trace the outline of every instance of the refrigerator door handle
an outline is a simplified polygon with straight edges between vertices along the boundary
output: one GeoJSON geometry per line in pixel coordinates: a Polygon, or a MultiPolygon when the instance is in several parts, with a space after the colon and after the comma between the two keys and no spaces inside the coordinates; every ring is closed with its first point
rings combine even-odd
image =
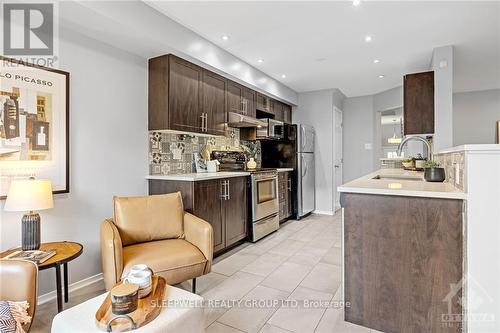
{"type": "Polygon", "coordinates": [[[305,131],[305,129],[302,125],[301,128],[301,132],[302,134],[301,147],[302,145],[301,150],[303,152],[305,150],[307,141],[307,137],[305,131]]]}
{"type": "Polygon", "coordinates": [[[304,177],[306,175],[308,167],[307,165],[307,161],[304,160],[303,155],[301,155],[301,160],[303,167],[302,173],[302,177],[304,177]]]}

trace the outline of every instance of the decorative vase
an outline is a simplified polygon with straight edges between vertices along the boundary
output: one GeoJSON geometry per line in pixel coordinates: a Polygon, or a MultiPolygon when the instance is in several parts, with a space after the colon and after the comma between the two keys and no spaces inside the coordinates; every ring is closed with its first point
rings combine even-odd
{"type": "Polygon", "coordinates": [[[257,165],[254,159],[255,158],[250,158],[248,162],[247,163],[247,168],[250,169],[255,169],[257,165]]]}
{"type": "Polygon", "coordinates": [[[424,173],[424,179],[429,182],[443,182],[445,179],[445,169],[443,168],[425,168],[424,173]]]}

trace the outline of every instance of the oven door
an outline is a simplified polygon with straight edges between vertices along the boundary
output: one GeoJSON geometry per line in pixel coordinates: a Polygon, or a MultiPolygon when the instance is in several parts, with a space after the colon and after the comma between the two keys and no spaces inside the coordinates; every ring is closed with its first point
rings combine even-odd
{"type": "Polygon", "coordinates": [[[270,176],[260,177],[257,175],[252,175],[252,220],[257,221],[265,217],[275,214],[279,211],[278,186],[278,181],[277,176],[270,176]]]}

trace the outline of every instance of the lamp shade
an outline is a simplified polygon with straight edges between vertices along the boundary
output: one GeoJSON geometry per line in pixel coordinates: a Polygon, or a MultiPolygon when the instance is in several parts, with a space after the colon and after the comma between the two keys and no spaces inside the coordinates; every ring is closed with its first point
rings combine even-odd
{"type": "Polygon", "coordinates": [[[4,209],[7,211],[35,211],[53,208],[52,184],[51,184],[50,180],[41,180],[27,179],[25,180],[15,180],[11,182],[4,209]]]}

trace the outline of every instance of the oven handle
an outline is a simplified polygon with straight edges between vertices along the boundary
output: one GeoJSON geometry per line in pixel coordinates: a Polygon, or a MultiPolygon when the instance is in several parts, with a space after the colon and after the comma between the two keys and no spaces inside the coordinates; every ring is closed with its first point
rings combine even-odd
{"type": "Polygon", "coordinates": [[[277,177],[275,176],[271,177],[265,178],[259,178],[253,180],[256,182],[258,182],[272,180],[277,180],[277,177]]]}

